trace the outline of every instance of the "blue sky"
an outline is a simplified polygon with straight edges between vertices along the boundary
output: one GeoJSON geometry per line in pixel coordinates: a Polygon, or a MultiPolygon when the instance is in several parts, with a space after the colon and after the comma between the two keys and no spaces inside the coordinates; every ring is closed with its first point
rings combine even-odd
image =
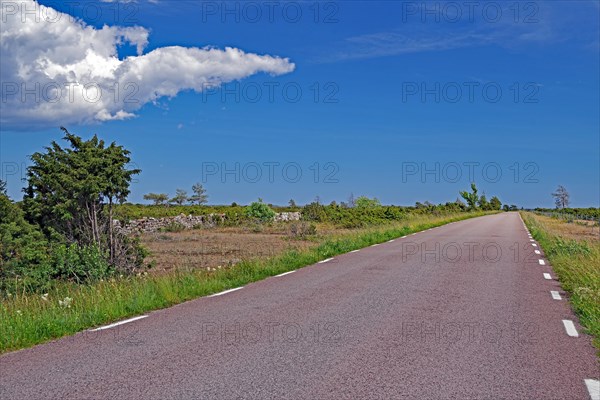
{"type": "MultiPolygon", "coordinates": [[[[211,204],[247,203],[259,197],[270,203],[285,204],[291,198],[303,204],[319,196],[322,202],[345,201],[350,193],[377,197],[385,204],[413,205],[416,201],[451,202],[473,179],[488,196],[497,195],[503,202],[526,207],[554,206],[550,193],[561,183],[571,192],[572,207],[600,206],[599,2],[595,1],[509,2],[474,2],[471,10],[462,2],[343,1],[337,2],[228,2],[226,10],[221,2],[142,0],[135,2],[39,2],[80,19],[77,26],[92,39],[64,38],[74,27],[59,34],[62,45],[52,39],[58,24],[44,24],[44,18],[54,21],[45,9],[35,35],[3,43],[1,159],[3,179],[8,180],[10,196],[20,198],[21,177],[29,155],[61,137],[59,124],[84,137],[95,134],[131,149],[134,164],[143,171],[132,186],[131,202],[142,202],[143,193],[154,192],[174,193],[176,188],[190,189],[195,182],[204,182],[211,204]],[[23,102],[10,83],[24,79],[30,86],[50,72],[82,81],[95,75],[102,85],[119,80],[121,98],[100,104],[45,104],[45,100],[23,102]],[[78,65],[74,47],[83,55],[90,49],[102,55],[78,65]],[[117,55],[100,48],[112,40],[116,42],[117,55]],[[6,59],[22,60],[26,54],[39,54],[38,58],[17,64],[6,59]],[[126,78],[115,78],[113,69],[128,57],[119,70],[126,78]],[[120,103],[127,95],[138,101],[135,106],[120,103]],[[98,33],[104,25],[119,27],[110,32],[98,33]],[[240,50],[227,53],[228,46],[240,50]]],[[[12,20],[2,35],[20,30],[21,16],[3,0],[3,19],[12,20]]],[[[109,100],[114,93],[102,92],[109,100]]]]}

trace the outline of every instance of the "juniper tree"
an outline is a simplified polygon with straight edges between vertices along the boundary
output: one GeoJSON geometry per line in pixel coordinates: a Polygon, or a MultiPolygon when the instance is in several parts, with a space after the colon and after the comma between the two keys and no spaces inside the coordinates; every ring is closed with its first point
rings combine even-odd
{"type": "Polygon", "coordinates": [[[95,246],[107,253],[108,261],[115,266],[125,267],[127,261],[132,249],[128,247],[126,239],[115,233],[114,220],[114,205],[125,201],[130,192],[129,187],[133,176],[140,173],[140,169],[127,169],[127,165],[130,161],[130,152],[114,142],[107,145],[95,135],[89,141],[70,133],[66,128],[61,126],[67,146],[62,148],[55,140],[42,152],[36,152],[31,157],[32,165],[27,168],[27,186],[24,190],[24,208],[28,220],[38,224],[48,236],[58,235],[63,236],[67,242],[76,243],[82,246],[95,246]]]}

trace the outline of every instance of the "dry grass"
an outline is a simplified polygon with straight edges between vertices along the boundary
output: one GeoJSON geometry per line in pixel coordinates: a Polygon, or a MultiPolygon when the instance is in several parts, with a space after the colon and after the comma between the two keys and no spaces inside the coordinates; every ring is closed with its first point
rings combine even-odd
{"type": "Polygon", "coordinates": [[[568,222],[564,220],[535,214],[535,218],[543,224],[545,229],[547,229],[552,234],[560,236],[566,239],[577,240],[581,240],[600,241],[600,226],[591,221],[580,221],[568,222]]]}
{"type": "Polygon", "coordinates": [[[146,234],[142,236],[142,243],[151,253],[147,260],[156,266],[151,270],[154,275],[176,270],[203,269],[208,267],[231,266],[236,264],[243,260],[250,260],[280,255],[292,250],[302,251],[318,245],[315,241],[294,239],[290,238],[287,228],[283,229],[279,226],[264,227],[263,232],[254,232],[249,228],[215,228],[190,230],[174,233],[160,233],[146,234]]]}

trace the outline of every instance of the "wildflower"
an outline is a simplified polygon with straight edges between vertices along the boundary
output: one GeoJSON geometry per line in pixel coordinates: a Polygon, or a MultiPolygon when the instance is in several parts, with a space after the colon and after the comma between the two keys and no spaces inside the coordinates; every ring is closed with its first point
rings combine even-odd
{"type": "Polygon", "coordinates": [[[71,306],[72,298],[68,297],[66,297],[62,300],[59,300],[59,305],[62,307],[66,308],[70,308],[71,306]]]}
{"type": "Polygon", "coordinates": [[[22,315],[22,311],[21,310],[17,310],[16,312],[18,315],[22,315]]]}
{"type": "Polygon", "coordinates": [[[50,294],[46,293],[41,296],[42,300],[47,301],[48,301],[48,297],[49,295],[50,294]]]}
{"type": "Polygon", "coordinates": [[[223,267],[220,265],[216,268],[221,269],[223,267]]]}

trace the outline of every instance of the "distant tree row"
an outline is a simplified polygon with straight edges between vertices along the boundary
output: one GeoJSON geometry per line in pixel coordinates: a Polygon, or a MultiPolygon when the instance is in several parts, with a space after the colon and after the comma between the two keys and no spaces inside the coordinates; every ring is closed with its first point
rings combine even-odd
{"type": "Polygon", "coordinates": [[[196,183],[192,188],[193,195],[189,196],[186,190],[180,189],[176,189],[175,197],[169,198],[169,194],[163,193],[150,193],[143,196],[144,200],[152,201],[154,205],[159,205],[176,204],[174,205],[193,204],[202,205],[206,204],[208,200],[208,196],[205,189],[202,184],[196,183]]]}
{"type": "Polygon", "coordinates": [[[486,211],[501,210],[502,204],[498,197],[494,196],[488,201],[485,194],[478,196],[478,190],[475,183],[471,183],[471,192],[463,191],[458,192],[460,195],[466,202],[469,210],[481,210],[486,211]]]}

